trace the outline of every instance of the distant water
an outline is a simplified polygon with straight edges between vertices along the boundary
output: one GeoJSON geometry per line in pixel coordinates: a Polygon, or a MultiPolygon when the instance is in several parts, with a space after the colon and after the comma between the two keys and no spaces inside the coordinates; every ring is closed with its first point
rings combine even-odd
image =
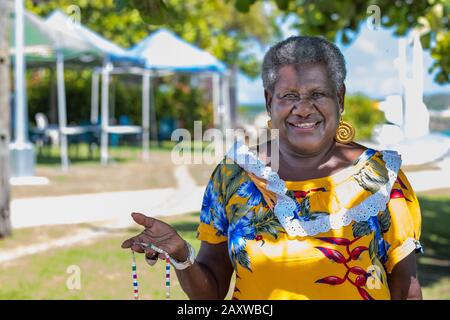
{"type": "Polygon", "coordinates": [[[238,109],[238,113],[241,120],[246,123],[253,123],[256,117],[257,116],[261,113],[266,111],[265,106],[264,104],[255,104],[253,105],[240,105],[238,109]]]}

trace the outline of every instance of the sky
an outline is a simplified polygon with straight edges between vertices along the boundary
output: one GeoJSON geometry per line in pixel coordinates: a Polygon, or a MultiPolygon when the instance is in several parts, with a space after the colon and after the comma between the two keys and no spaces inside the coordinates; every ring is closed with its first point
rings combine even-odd
{"type": "MultiPolygon", "coordinates": [[[[348,46],[344,46],[338,45],[346,58],[347,72],[346,85],[348,93],[362,92],[373,98],[383,98],[391,94],[399,94],[401,89],[398,79],[398,72],[394,64],[394,60],[398,55],[398,38],[392,35],[392,31],[384,29],[372,30],[364,24],[361,28],[360,32],[356,40],[348,46]]],[[[241,74],[238,79],[238,99],[240,104],[255,104],[264,103],[264,97],[261,78],[251,80],[241,74]]],[[[438,84],[433,81],[433,76],[426,71],[432,64],[432,60],[429,51],[424,51],[424,94],[450,92],[450,84],[443,86],[438,84]]],[[[298,33],[289,29],[286,24],[282,28],[285,37],[292,35],[298,35],[298,33]]],[[[264,52],[260,50],[254,53],[262,60],[264,52]]],[[[408,49],[408,53],[413,50],[408,49]]],[[[410,54],[407,58],[411,59],[410,54]]]]}

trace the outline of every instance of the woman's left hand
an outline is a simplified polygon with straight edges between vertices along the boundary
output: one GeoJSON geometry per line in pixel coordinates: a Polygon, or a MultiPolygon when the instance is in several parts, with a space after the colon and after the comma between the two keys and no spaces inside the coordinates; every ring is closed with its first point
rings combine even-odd
{"type": "Polygon", "coordinates": [[[124,241],[121,247],[125,249],[130,248],[134,251],[140,253],[145,253],[148,258],[156,261],[157,257],[161,259],[165,258],[164,254],[160,254],[146,245],[151,244],[164,251],[170,256],[179,261],[186,261],[188,254],[188,250],[185,242],[172,226],[160,220],[146,216],[140,213],[133,213],[132,216],[135,222],[145,227],[144,231],[137,235],[124,241]]]}

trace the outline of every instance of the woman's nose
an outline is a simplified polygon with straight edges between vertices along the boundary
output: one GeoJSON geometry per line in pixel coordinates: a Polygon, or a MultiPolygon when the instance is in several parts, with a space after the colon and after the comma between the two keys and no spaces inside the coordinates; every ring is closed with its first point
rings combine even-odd
{"type": "Polygon", "coordinates": [[[308,98],[304,98],[296,102],[293,106],[292,113],[299,116],[304,117],[306,117],[313,113],[314,113],[314,107],[310,100],[308,98]]]}

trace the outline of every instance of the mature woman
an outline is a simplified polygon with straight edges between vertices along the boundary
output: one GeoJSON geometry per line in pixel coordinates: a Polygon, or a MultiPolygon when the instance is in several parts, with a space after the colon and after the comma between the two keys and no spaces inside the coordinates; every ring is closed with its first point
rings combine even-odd
{"type": "Polygon", "coordinates": [[[141,234],[125,241],[122,246],[146,254],[148,262],[156,261],[158,253],[141,245],[149,242],[170,254],[183,289],[191,299],[222,299],[226,297],[233,272],[237,275],[232,299],[421,299],[421,290],[417,277],[415,253],[420,251],[420,211],[417,199],[406,177],[400,169],[401,161],[398,153],[368,149],[351,141],[353,128],[341,120],[344,106],[346,68],[343,56],[335,45],[319,37],[300,36],[288,38],[272,47],[264,57],[262,72],[267,111],[270,118],[269,127],[279,130],[279,169],[276,173],[269,162],[271,153],[258,157],[245,146],[237,145],[215,169],[205,192],[197,236],[201,243],[200,251],[196,257],[191,245],[184,241],[170,225],[138,213],[133,213],[134,220],[146,228],[141,234]]]}

